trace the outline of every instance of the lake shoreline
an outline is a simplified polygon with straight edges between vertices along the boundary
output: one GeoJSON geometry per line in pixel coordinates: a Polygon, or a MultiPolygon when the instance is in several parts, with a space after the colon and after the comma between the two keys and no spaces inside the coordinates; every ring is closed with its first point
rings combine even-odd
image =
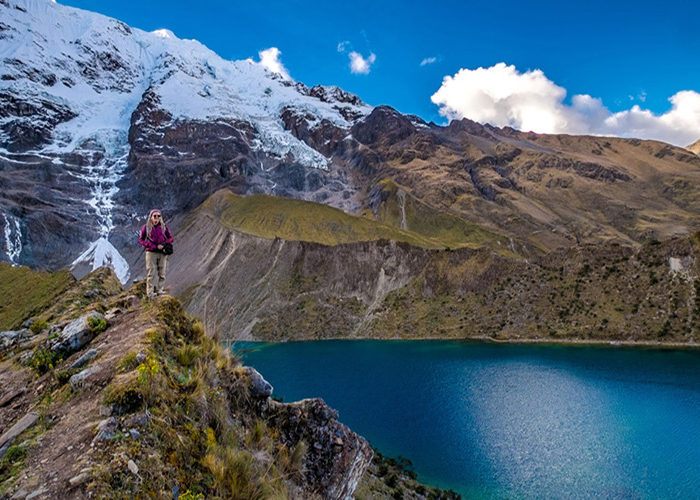
{"type": "Polygon", "coordinates": [[[578,345],[583,346],[635,347],[646,348],[675,349],[686,349],[691,350],[700,349],[700,343],[696,342],[672,342],[650,341],[616,340],[590,339],[504,339],[499,339],[491,337],[470,337],[462,340],[476,340],[499,344],[533,344],[574,346],[578,345]]]}
{"type": "Polygon", "coordinates": [[[452,337],[391,338],[355,337],[330,337],[322,339],[300,339],[277,341],[255,340],[225,340],[221,342],[230,346],[236,343],[265,343],[276,344],[300,342],[334,341],[343,340],[354,341],[371,340],[392,342],[401,341],[417,342],[422,341],[444,341],[467,342],[471,341],[498,344],[529,344],[559,346],[617,347],[650,349],[688,350],[692,351],[700,349],[700,342],[666,342],[650,340],[639,341],[629,340],[580,339],[522,338],[497,338],[485,336],[458,338],[452,337]]]}

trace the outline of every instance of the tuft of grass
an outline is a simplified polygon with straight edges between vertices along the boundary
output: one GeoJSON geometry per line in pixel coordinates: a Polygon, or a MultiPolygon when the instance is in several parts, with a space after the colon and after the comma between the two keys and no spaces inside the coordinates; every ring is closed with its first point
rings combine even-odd
{"type": "Polygon", "coordinates": [[[135,371],[115,378],[105,391],[105,404],[117,406],[122,413],[130,413],[138,410],[142,408],[144,404],[144,397],[141,388],[138,383],[138,375],[135,371]]]}
{"type": "Polygon", "coordinates": [[[122,372],[126,372],[134,370],[139,364],[136,358],[138,352],[130,352],[118,361],[116,367],[117,367],[117,371],[122,372]]]}
{"type": "Polygon", "coordinates": [[[168,326],[168,337],[165,341],[171,341],[178,337],[186,341],[199,342],[204,335],[204,330],[200,323],[199,325],[195,322],[188,318],[180,301],[172,297],[167,297],[157,302],[156,306],[158,319],[168,326]]]}
{"type": "Polygon", "coordinates": [[[21,446],[16,445],[9,447],[5,455],[4,460],[9,463],[13,463],[23,459],[26,454],[26,449],[21,446]]]}
{"type": "Polygon", "coordinates": [[[185,344],[176,350],[175,358],[179,364],[185,367],[191,367],[199,356],[199,349],[191,344],[185,344]]]}
{"type": "Polygon", "coordinates": [[[213,478],[213,489],[219,496],[236,500],[243,500],[270,499],[275,498],[282,499],[287,498],[286,491],[281,481],[271,481],[265,477],[265,472],[260,465],[254,461],[251,453],[238,449],[229,447],[227,448],[219,448],[215,451],[207,454],[201,462],[213,478]]]}
{"type": "Polygon", "coordinates": [[[24,466],[24,460],[26,456],[26,448],[18,445],[14,445],[9,447],[4,457],[0,461],[0,496],[5,493],[4,489],[8,486],[8,480],[17,476],[24,466]]]}

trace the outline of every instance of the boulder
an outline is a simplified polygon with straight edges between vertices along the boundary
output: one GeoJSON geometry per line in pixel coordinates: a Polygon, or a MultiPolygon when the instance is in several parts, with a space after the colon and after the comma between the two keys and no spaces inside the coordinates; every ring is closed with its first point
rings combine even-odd
{"type": "Polygon", "coordinates": [[[0,332],[0,342],[3,347],[8,347],[20,342],[30,337],[32,334],[31,330],[24,328],[20,330],[15,330],[0,332]]]}
{"type": "Polygon", "coordinates": [[[8,430],[0,436],[0,458],[2,458],[14,441],[20,434],[33,425],[34,425],[39,418],[39,414],[36,412],[29,412],[16,423],[8,430]]]}
{"type": "Polygon", "coordinates": [[[11,390],[5,394],[0,398],[0,408],[6,406],[15,399],[20,396],[24,394],[25,390],[24,388],[15,390],[11,390]]]}
{"type": "Polygon", "coordinates": [[[103,440],[109,440],[114,438],[116,431],[118,427],[118,421],[116,417],[110,417],[98,423],[97,430],[98,431],[92,442],[91,446],[93,446],[97,443],[103,440]]]}
{"type": "Polygon", "coordinates": [[[136,426],[141,427],[146,425],[150,420],[150,415],[147,410],[146,412],[136,414],[129,417],[123,422],[126,427],[132,427],[136,426]]]}
{"type": "Polygon", "coordinates": [[[101,370],[101,366],[92,366],[70,377],[69,381],[71,388],[75,391],[87,385],[90,381],[91,376],[98,374],[101,370]]]}
{"type": "Polygon", "coordinates": [[[96,311],[93,311],[73,321],[63,328],[61,333],[51,346],[51,350],[60,351],[73,352],[79,350],[92,340],[96,335],[89,322],[93,318],[105,320],[104,316],[96,311]]]}
{"type": "Polygon", "coordinates": [[[258,371],[251,367],[245,367],[246,374],[250,382],[249,389],[251,396],[257,399],[266,399],[273,393],[273,386],[264,379],[258,371]]]}
{"type": "Polygon", "coordinates": [[[98,352],[96,349],[91,349],[85,353],[81,356],[74,362],[70,366],[71,369],[79,368],[85,365],[97,356],[98,352]]]}

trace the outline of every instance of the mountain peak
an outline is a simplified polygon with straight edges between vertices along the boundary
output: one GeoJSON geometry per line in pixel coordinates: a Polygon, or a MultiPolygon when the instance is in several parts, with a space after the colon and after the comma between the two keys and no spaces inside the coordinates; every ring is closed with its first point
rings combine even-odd
{"type": "Polygon", "coordinates": [[[161,28],[163,29],[158,29],[151,32],[153,34],[159,37],[169,39],[177,39],[176,35],[170,30],[169,29],[161,28]]]}
{"type": "MultiPolygon", "coordinates": [[[[19,202],[0,198],[0,210],[6,234],[22,243],[20,255],[8,246],[5,253],[12,262],[48,265],[68,265],[73,260],[78,268],[118,263],[120,278],[130,275],[120,251],[126,242],[113,239],[116,225],[127,226],[142,207],[126,208],[118,197],[139,201],[123,191],[134,184],[122,180],[140,166],[131,140],[139,139],[141,144],[152,144],[157,136],[167,142],[152,159],[173,169],[181,161],[198,156],[198,170],[184,182],[201,185],[212,170],[220,173],[221,181],[245,161],[245,171],[269,169],[274,165],[296,164],[308,168],[328,169],[331,159],[290,132],[281,116],[283,112],[312,117],[307,128],[314,129],[324,122],[339,130],[349,130],[353,123],[372,110],[357,97],[337,87],[307,86],[285,80],[254,60],[227,61],[196,40],[179,39],[173,32],[164,28],[148,33],[105,16],[44,0],[0,1],[2,69],[0,73],[0,150],[10,162],[41,165],[54,175],[68,176],[62,186],[71,202],[49,189],[33,190],[23,179],[7,188],[19,202]],[[87,228],[70,230],[77,235],[61,253],[31,243],[40,232],[63,231],[87,212],[90,216],[87,228]],[[206,129],[213,133],[196,151],[174,154],[188,139],[206,129]],[[203,164],[203,150],[227,152],[210,167],[203,164]],[[60,207],[52,224],[42,221],[43,207],[60,207]],[[71,261],[55,260],[68,251],[71,261]],[[234,135],[240,139],[232,149],[234,135]]],[[[201,202],[211,191],[206,186],[195,202],[201,202]]],[[[179,199],[168,201],[182,211],[179,199]]]]}
{"type": "Polygon", "coordinates": [[[700,139],[689,145],[684,148],[698,155],[700,155],[700,139]]]}

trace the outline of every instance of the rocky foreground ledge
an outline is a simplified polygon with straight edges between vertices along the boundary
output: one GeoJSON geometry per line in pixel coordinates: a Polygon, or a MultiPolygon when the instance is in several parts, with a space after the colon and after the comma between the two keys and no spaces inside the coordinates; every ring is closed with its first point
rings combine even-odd
{"type": "Polygon", "coordinates": [[[271,399],[272,387],[252,368],[242,366],[234,356],[206,334],[200,322],[187,316],[177,300],[167,296],[151,302],[143,300],[143,290],[123,291],[109,269],[100,269],[63,292],[47,310],[38,313],[21,328],[2,334],[0,354],[0,499],[77,498],[330,498],[350,498],[374,455],[367,442],[338,421],[338,414],[318,398],[285,405],[271,399]]]}

